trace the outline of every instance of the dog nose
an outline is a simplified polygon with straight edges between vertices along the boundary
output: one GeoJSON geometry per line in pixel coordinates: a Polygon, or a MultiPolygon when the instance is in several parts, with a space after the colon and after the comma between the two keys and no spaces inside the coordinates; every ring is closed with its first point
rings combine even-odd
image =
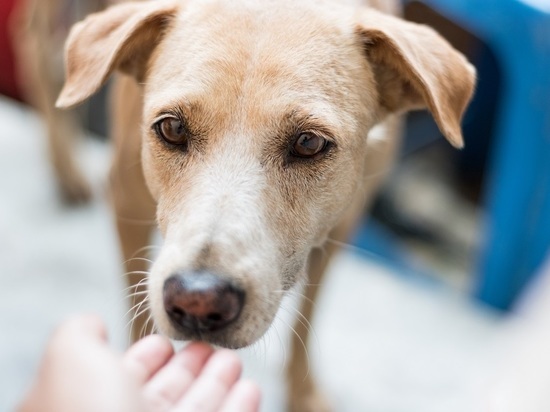
{"type": "Polygon", "coordinates": [[[191,271],[177,273],[169,277],[164,284],[163,294],[164,308],[171,322],[176,328],[184,331],[203,332],[220,330],[238,318],[244,304],[245,292],[228,280],[212,273],[191,271]]]}

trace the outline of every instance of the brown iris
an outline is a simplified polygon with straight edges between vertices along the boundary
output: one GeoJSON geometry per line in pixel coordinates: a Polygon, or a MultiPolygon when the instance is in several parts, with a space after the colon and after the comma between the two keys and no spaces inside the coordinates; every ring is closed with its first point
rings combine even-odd
{"type": "Polygon", "coordinates": [[[188,135],[188,131],[184,123],[180,119],[173,117],[168,117],[161,120],[155,124],[155,129],[158,135],[169,144],[178,145],[184,145],[187,143],[188,135]]]}
{"type": "Polygon", "coordinates": [[[292,152],[295,156],[307,158],[313,157],[321,152],[326,148],[328,143],[327,140],[320,136],[313,133],[301,133],[296,140],[292,148],[292,152]]]}

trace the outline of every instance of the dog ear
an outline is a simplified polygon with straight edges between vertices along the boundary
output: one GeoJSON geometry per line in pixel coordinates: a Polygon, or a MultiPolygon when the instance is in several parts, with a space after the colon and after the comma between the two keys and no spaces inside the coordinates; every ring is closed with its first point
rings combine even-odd
{"type": "Polygon", "coordinates": [[[177,2],[173,0],[159,0],[140,3],[126,3],[108,8],[104,11],[90,15],[84,20],[73,26],[66,43],[66,82],[56,103],[58,108],[68,108],[81,102],[98,90],[107,80],[112,72],[116,69],[133,76],[139,81],[143,79],[150,54],[160,40],[168,25],[177,12],[177,2]]]}
{"type": "Polygon", "coordinates": [[[463,114],[473,94],[476,74],[475,68],[443,38],[429,27],[413,23],[369,9],[365,9],[360,12],[359,23],[356,28],[374,71],[379,94],[379,103],[386,112],[395,112],[426,108],[431,112],[440,130],[452,145],[459,148],[463,147],[463,139],[460,125],[463,114]]]}

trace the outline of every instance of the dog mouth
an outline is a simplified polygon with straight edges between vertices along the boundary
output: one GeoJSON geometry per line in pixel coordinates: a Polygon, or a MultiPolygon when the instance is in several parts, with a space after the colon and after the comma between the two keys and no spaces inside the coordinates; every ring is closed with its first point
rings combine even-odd
{"type": "MultiPolygon", "coordinates": [[[[289,266],[276,244],[265,234],[269,231],[264,230],[259,242],[248,241],[248,246],[243,246],[250,236],[238,232],[243,226],[236,228],[216,230],[216,238],[212,240],[202,235],[206,230],[195,230],[186,228],[185,233],[192,233],[184,238],[168,233],[166,240],[150,271],[147,283],[149,305],[155,326],[160,333],[171,339],[180,341],[197,340],[232,349],[242,348],[254,344],[267,332],[277,314],[281,301],[288,289],[285,280],[287,271],[294,269],[294,265],[289,266]]],[[[253,231],[255,237],[259,231],[253,231]]],[[[197,224],[197,219],[192,223],[197,224]]]]}

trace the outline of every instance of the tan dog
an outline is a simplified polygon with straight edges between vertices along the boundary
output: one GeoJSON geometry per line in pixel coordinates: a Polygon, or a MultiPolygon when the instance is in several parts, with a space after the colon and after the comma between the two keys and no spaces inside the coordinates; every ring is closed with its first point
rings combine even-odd
{"type": "MultiPolygon", "coordinates": [[[[267,331],[287,290],[309,278],[305,296],[313,301],[330,255],[337,249],[333,241],[344,241],[393,160],[399,136],[399,114],[411,109],[429,108],[441,130],[454,146],[462,147],[460,120],[473,92],[475,72],[472,66],[433,30],[351,2],[300,0],[160,0],[151,2],[123,4],[91,16],[73,28],[67,44],[67,81],[57,104],[60,108],[76,105],[94,93],[115,70],[125,74],[119,80],[114,98],[113,115],[116,152],[112,178],[113,192],[123,250],[128,260],[147,243],[155,213],[165,243],[148,276],[148,298],[155,323],[160,331],[173,339],[200,339],[235,349],[252,344],[267,331]]],[[[305,350],[299,340],[307,341],[307,329],[298,322],[289,372],[290,408],[296,411],[319,411],[326,410],[307,371],[305,350]]],[[[136,285],[146,267],[130,259],[128,269],[135,272],[130,281],[136,285]]],[[[306,298],[300,309],[307,319],[312,315],[312,302],[306,298]]],[[[144,293],[139,291],[134,303],[139,304],[144,293]]],[[[396,10],[386,4],[385,12],[396,10]]]]}

